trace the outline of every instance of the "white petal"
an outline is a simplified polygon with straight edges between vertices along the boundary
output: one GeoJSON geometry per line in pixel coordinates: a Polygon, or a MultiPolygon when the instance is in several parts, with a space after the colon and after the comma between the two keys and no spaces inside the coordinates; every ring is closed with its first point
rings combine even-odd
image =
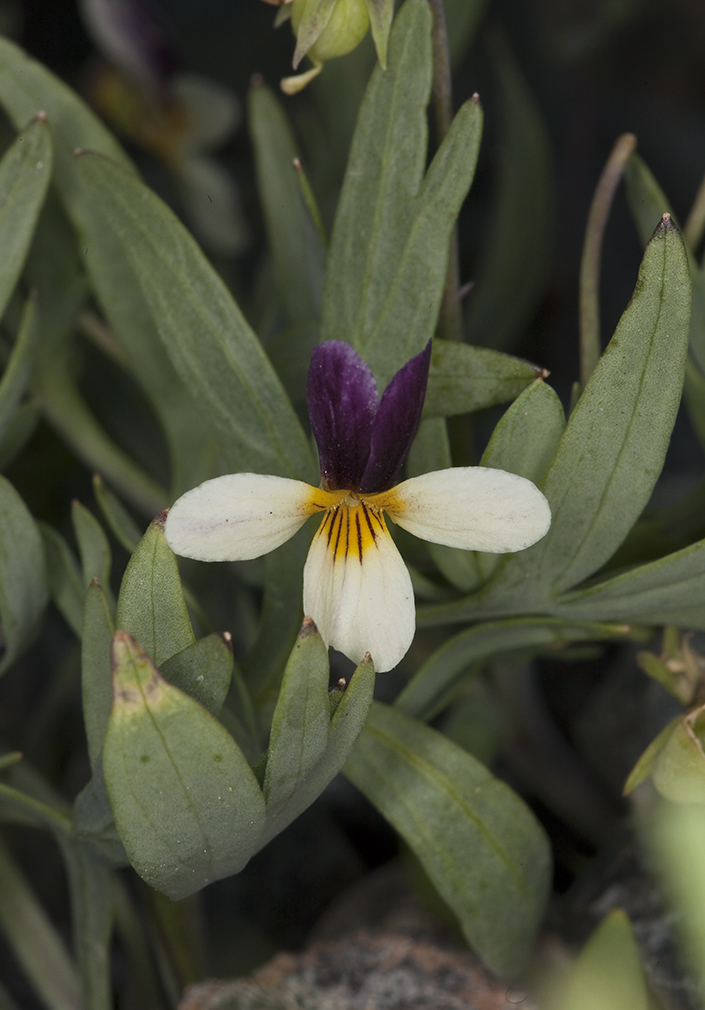
{"type": "Polygon", "coordinates": [[[389,492],[390,504],[384,502],[383,506],[400,526],[420,538],[449,546],[495,553],[513,552],[525,549],[543,537],[550,527],[551,515],[547,500],[534,484],[526,478],[500,470],[483,467],[464,467],[431,472],[405,481],[389,492]]]}
{"type": "Polygon", "coordinates": [[[415,629],[415,611],[412,585],[408,571],[381,517],[373,516],[374,536],[366,530],[363,506],[351,508],[343,506],[327,516],[313,540],[304,570],[304,610],[315,622],[326,644],[338,649],[358,664],[369,650],[378,673],[388,671],[398,664],[411,644],[415,629]],[[356,525],[362,523],[362,534],[356,525]]]}
{"type": "Polygon", "coordinates": [[[321,493],[303,482],[275,476],[246,473],[238,473],[212,479],[189,491],[176,501],[168,513],[165,529],[166,540],[176,554],[205,561],[231,561],[252,559],[272,551],[293,536],[309,516],[325,507],[314,504],[321,493]]]}

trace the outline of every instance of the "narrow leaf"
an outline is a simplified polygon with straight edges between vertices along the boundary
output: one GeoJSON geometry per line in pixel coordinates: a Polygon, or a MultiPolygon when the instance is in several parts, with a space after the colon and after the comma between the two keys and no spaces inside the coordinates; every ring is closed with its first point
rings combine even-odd
{"type": "Polygon", "coordinates": [[[0,381],[0,440],[5,438],[17,408],[28,387],[39,330],[38,329],[35,299],[31,296],[26,304],[19,332],[7,365],[0,381]]]}
{"type": "Polygon", "coordinates": [[[160,513],[151,523],[130,559],[122,581],[117,606],[116,627],[130,633],[158,665],[194,643],[195,639],[184,600],[175,556],[167,544],[164,535],[165,513],[160,513]]]}
{"type": "Polygon", "coordinates": [[[114,624],[105,594],[98,580],[94,579],[88,587],[86,594],[82,630],[82,648],[81,657],[83,712],[91,767],[94,768],[101,750],[112,707],[112,682],[110,670],[110,653],[114,624]]]}
{"type": "Polygon", "coordinates": [[[264,802],[255,778],[242,754],[226,730],[194,700],[166,682],[146,654],[126,632],[117,632],[113,643],[113,666],[115,701],[105,740],[103,759],[105,778],[118,829],[133,867],[152,886],[178,901],[214,880],[240,871],[255,849],[264,822],[264,802]]]}
{"type": "Polygon", "coordinates": [[[488,349],[436,339],[433,346],[427,391],[424,406],[424,417],[446,417],[482,409],[514,399],[543,373],[542,369],[518,358],[488,349]]]}
{"type": "MultiPolygon", "coordinates": [[[[3,251],[0,267],[0,317],[4,315],[9,300],[23,267],[51,177],[53,158],[51,136],[44,116],[37,116],[33,123],[21,133],[0,161],[0,247],[3,251]]],[[[31,116],[39,111],[35,108],[31,116]]]]}
{"type": "Polygon", "coordinates": [[[52,527],[44,523],[38,524],[42,538],[47,568],[48,586],[51,598],[79,640],[82,633],[83,611],[85,590],[80,568],[70,548],[63,537],[52,527]]]}
{"type": "Polygon", "coordinates": [[[406,714],[425,720],[433,719],[449,702],[456,691],[490,659],[517,651],[541,649],[570,642],[612,639],[620,640],[628,636],[630,629],[624,626],[583,623],[571,624],[558,618],[520,618],[514,620],[493,622],[474,626],[450,638],[426,660],[395,701],[395,707],[406,714]]]}
{"type": "Polygon", "coordinates": [[[18,493],[4,477],[0,476],[0,673],[4,672],[18,657],[33,637],[48,600],[47,574],[40,531],[18,493]]]}
{"type": "Polygon", "coordinates": [[[80,555],[84,586],[87,588],[95,578],[109,591],[109,586],[111,563],[111,551],[106,535],[100,524],[90,512],[79,501],[75,500],[72,504],[72,520],[80,555]]]}
{"type": "Polygon", "coordinates": [[[49,1010],[81,1010],[80,988],[76,970],[63,941],[40,904],[21,870],[5,845],[0,840],[0,926],[13,952],[42,1001],[49,1010]]]}
{"type": "Polygon", "coordinates": [[[105,520],[111,531],[118,541],[129,553],[133,552],[141,537],[140,531],[132,517],[120,500],[106,485],[99,474],[93,474],[93,488],[95,497],[105,520]]]}
{"type": "Polygon", "coordinates": [[[85,154],[79,160],[81,175],[119,241],[137,277],[164,346],[176,370],[219,437],[228,462],[237,470],[250,469],[306,479],[312,476],[313,462],[303,431],[263,351],[226,288],[188,232],[154,193],[118,164],[99,155],[85,154]]]}
{"type": "Polygon", "coordinates": [[[550,848],[542,829],[519,797],[506,785],[493,777],[484,765],[437,732],[395,710],[375,702],[365,729],[345,767],[345,774],[384,815],[416,854],[439,894],[456,915],[467,940],[492,970],[504,976],[520,972],[530,953],[550,885],[550,848]]]}
{"type": "Polygon", "coordinates": [[[611,557],[645,507],[662,466],[682,392],[690,306],[690,285],[686,253],[679,234],[670,218],[664,218],[646,250],[634,295],[571,417],[543,486],[553,517],[550,531],[537,545],[509,558],[494,583],[493,591],[500,599],[510,586],[511,598],[536,607],[540,599],[555,596],[587,578],[611,557]],[[533,600],[526,601],[527,579],[532,587],[533,600]]]}
{"type": "Polygon", "coordinates": [[[329,666],[328,651],[311,619],[306,617],[286,668],[273,718],[263,791],[268,819],[276,816],[290,799],[300,782],[305,779],[324,754],[328,741],[330,710],[328,695],[329,666]]]}

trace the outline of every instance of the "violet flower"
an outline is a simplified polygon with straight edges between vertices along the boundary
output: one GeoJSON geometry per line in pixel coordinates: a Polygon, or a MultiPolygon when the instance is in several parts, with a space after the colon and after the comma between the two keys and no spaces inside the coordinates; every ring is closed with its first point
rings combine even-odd
{"type": "Polygon", "coordinates": [[[420,421],[429,370],[431,344],[396,373],[378,403],[376,384],[370,369],[349,344],[331,340],[314,349],[308,376],[308,409],[320,456],[321,488],[283,477],[242,473],[212,479],[183,495],[169,511],[165,530],[167,542],[177,554],[206,561],[253,559],[275,549],[293,536],[310,515],[323,514],[304,568],[304,612],[315,621],[323,640],[358,664],[369,650],[378,673],[392,669],[409,650],[415,631],[415,608],[410,575],[386,527],[385,512],[402,528],[428,541],[459,548],[499,553],[518,551],[538,541],[549,529],[551,518],[547,500],[531,481],[504,471],[482,467],[460,467],[433,472],[395,484],[397,474],[408,453],[420,421]]]}

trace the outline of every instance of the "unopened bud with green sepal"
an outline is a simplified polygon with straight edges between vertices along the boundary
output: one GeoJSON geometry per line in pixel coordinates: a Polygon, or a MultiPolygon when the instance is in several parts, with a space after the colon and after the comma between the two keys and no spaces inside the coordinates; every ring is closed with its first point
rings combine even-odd
{"type": "Polygon", "coordinates": [[[257,848],[264,822],[264,802],[259,786],[243,754],[223,726],[196,701],[166,681],[142,647],[126,631],[117,631],[113,639],[111,658],[114,700],[103,751],[103,772],[118,831],[132,865],[146,882],[175,900],[188,896],[211,882],[239,871],[257,848]]]}
{"type": "Polygon", "coordinates": [[[394,0],[290,0],[292,27],[297,40],[292,66],[297,69],[304,56],[308,56],[313,64],[313,69],[285,79],[281,82],[282,90],[292,95],[307,85],[321,70],[326,61],[347,54],[359,45],[371,27],[381,67],[386,67],[387,43],[393,16],[394,0]]]}
{"type": "Polygon", "coordinates": [[[672,724],[672,730],[667,736],[664,730],[665,739],[653,761],[651,772],[654,784],[660,794],[675,803],[705,803],[705,752],[703,745],[705,738],[705,705],[693,709],[672,724]]]}

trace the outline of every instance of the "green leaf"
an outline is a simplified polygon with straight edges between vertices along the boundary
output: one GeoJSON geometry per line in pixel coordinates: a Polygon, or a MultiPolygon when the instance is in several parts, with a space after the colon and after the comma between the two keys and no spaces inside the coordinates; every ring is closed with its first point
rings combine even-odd
{"type": "Polygon", "coordinates": [[[244,677],[251,695],[255,699],[282,675],[302,621],[303,568],[314,530],[311,523],[289,541],[265,557],[265,588],[260,623],[254,645],[242,665],[244,677]]]}
{"type": "Polygon", "coordinates": [[[111,553],[108,539],[101,525],[88,509],[77,500],[72,503],[72,522],[80,554],[84,587],[87,588],[96,577],[109,593],[109,586],[111,563],[111,553]]]}
{"type": "Polygon", "coordinates": [[[518,796],[504,783],[494,778],[485,766],[437,732],[394,709],[374,703],[366,726],[345,768],[345,774],[381,812],[414,851],[439,894],[456,915],[467,941],[491,969],[501,975],[512,975],[521,970],[529,956],[544,907],[550,883],[550,849],[542,828],[518,796]]]}
{"type": "MultiPolygon", "coordinates": [[[[293,161],[300,155],[284,109],[270,89],[261,84],[253,84],[248,101],[250,131],[254,147],[258,189],[264,214],[278,300],[290,324],[302,326],[319,318],[325,262],[325,251],[305,205],[293,161]]],[[[315,333],[305,354],[307,359],[315,343],[315,333]]]]}
{"type": "Polygon", "coordinates": [[[456,68],[475,35],[486,9],[488,0],[444,0],[449,43],[452,65],[456,68]]]}
{"type": "Polygon", "coordinates": [[[664,213],[669,213],[676,219],[669,201],[663,191],[639,154],[632,153],[626,167],[624,175],[629,206],[642,244],[647,245],[664,213]]]}
{"type": "Polygon", "coordinates": [[[275,818],[291,798],[300,782],[306,778],[324,754],[328,741],[330,710],[328,691],[329,672],[328,651],[311,618],[305,619],[286,668],[273,718],[263,791],[267,810],[267,819],[275,818]]]}
{"type": "MultiPolygon", "coordinates": [[[[302,741],[302,770],[305,765],[309,770],[298,782],[284,806],[271,812],[268,808],[267,823],[259,843],[260,848],[279,833],[313,803],[344,766],[366,722],[373,699],[375,681],[374,666],[368,655],[356,669],[348,685],[335,705],[331,705],[328,696],[325,701],[329,709],[334,708],[329,727],[327,743],[317,762],[313,762],[313,750],[306,741],[302,741]]],[[[319,746],[321,737],[317,733],[316,738],[319,746]]]]}
{"type": "Polygon", "coordinates": [[[684,373],[690,302],[690,286],[687,258],[680,235],[669,217],[660,223],[644,255],[634,295],[570,418],[543,487],[554,517],[548,534],[534,546],[509,558],[490,587],[495,599],[508,598],[523,608],[547,605],[546,601],[587,578],[611,557],[641,513],[660,473],[680,400],[684,373]],[[531,585],[531,598],[527,600],[527,585],[531,585]]]}
{"type": "Polygon", "coordinates": [[[366,0],[369,14],[372,35],[381,67],[386,70],[387,60],[387,52],[389,35],[394,13],[394,0],[366,0]]]}
{"type": "Polygon", "coordinates": [[[120,243],[135,274],[170,360],[220,441],[224,455],[235,470],[250,469],[304,479],[313,477],[313,461],[304,433],[262,349],[224,285],[190,235],[159,198],[120,165],[98,155],[84,154],[77,160],[84,182],[120,243]]]}
{"type": "Polygon", "coordinates": [[[160,513],[151,523],[131,557],[122,580],[117,606],[116,627],[130,633],[158,665],[194,643],[195,639],[183,596],[176,558],[166,542],[164,535],[165,513],[160,513]]]}
{"type": "Polygon", "coordinates": [[[702,842],[705,835],[705,808],[701,805],[681,806],[662,802],[656,809],[645,840],[657,862],[660,881],[675,913],[676,927],[683,942],[683,949],[694,978],[702,991],[705,986],[705,920],[702,911],[705,906],[705,867],[702,842]]]}
{"type": "Polygon", "coordinates": [[[655,760],[679,722],[678,717],[667,724],[641,755],[628,777],[623,790],[625,796],[629,795],[634,789],[651,776],[655,760]]]}
{"type": "Polygon", "coordinates": [[[8,432],[10,423],[15,415],[18,406],[29,384],[38,334],[36,307],[34,298],[30,297],[26,304],[19,332],[6,368],[0,382],[0,440],[4,439],[8,432]]]}
{"type": "Polygon", "coordinates": [[[490,345],[498,349],[508,349],[520,337],[536,311],[545,292],[551,265],[554,223],[552,154],[548,133],[540,111],[503,37],[495,33],[491,38],[490,52],[501,95],[502,131],[496,203],[489,218],[491,225],[475,286],[468,297],[466,335],[470,343],[490,345]]]}
{"type": "Polygon", "coordinates": [[[109,867],[93,846],[79,840],[60,845],[68,873],[73,924],[74,948],[76,952],[81,983],[82,1003],[83,1010],[112,1010],[114,1003],[112,997],[110,951],[113,920],[113,878],[109,867]]]}
{"type": "Polygon", "coordinates": [[[21,133],[0,161],[0,247],[3,251],[0,267],[0,318],[4,315],[8,303],[23,267],[51,177],[53,156],[51,137],[45,118],[37,117],[31,125],[21,133]]]}
{"type": "Polygon", "coordinates": [[[652,1005],[648,994],[639,951],[628,916],[622,909],[615,909],[607,915],[590,939],[581,953],[555,1005],[557,1010],[621,1010],[647,1010],[652,1005]]]}
{"type": "Polygon", "coordinates": [[[131,515],[116,495],[106,485],[99,474],[93,474],[93,488],[95,497],[104,518],[111,531],[115,537],[128,553],[132,553],[141,538],[140,531],[131,515]]]}
{"type": "Polygon", "coordinates": [[[38,527],[18,493],[4,477],[0,476],[0,673],[4,673],[18,657],[33,638],[48,600],[47,574],[41,537],[38,527]]]}
{"type": "Polygon", "coordinates": [[[214,716],[218,716],[229,690],[233,669],[232,636],[227,632],[222,634],[214,633],[191,644],[161,664],[160,673],[173,685],[192,697],[214,716]]]}
{"type": "Polygon", "coordinates": [[[129,866],[129,861],[116,827],[112,809],[108,795],[103,770],[102,751],[96,759],[91,779],[74,800],[73,822],[76,835],[93,845],[114,868],[129,866]]]}
{"type": "Polygon", "coordinates": [[[424,178],[427,153],[427,109],[432,75],[430,10],[425,0],[408,0],[396,17],[390,37],[388,69],[375,68],[361,108],[332,235],[322,309],[322,339],[349,340],[369,364],[382,388],[400,366],[422,349],[432,335],[436,322],[444,283],[450,235],[459,210],[472,181],[481,134],[482,112],[474,100],[463,104],[424,178]]]}
{"type": "Polygon", "coordinates": [[[474,626],[450,638],[426,660],[395,701],[395,707],[408,715],[427,720],[434,718],[449,702],[456,691],[490,659],[519,650],[532,650],[554,646],[570,642],[612,639],[620,640],[628,636],[630,629],[623,626],[583,623],[570,624],[559,618],[519,618],[512,620],[491,622],[474,626]]]}
{"type": "Polygon", "coordinates": [[[81,460],[92,470],[97,470],[139,508],[150,515],[163,508],[169,499],[168,493],[112,441],[89,408],[70,372],[65,348],[40,356],[34,382],[34,388],[46,419],[81,460]]]}
{"type": "Polygon", "coordinates": [[[19,866],[4,843],[0,841],[0,926],[11,949],[45,1006],[50,1010],[81,1010],[80,988],[76,969],[62,939],[39,902],[19,866]]]}
{"type": "Polygon", "coordinates": [[[565,428],[565,416],[561,402],[552,388],[540,379],[536,379],[510,406],[497,424],[481,460],[483,466],[505,470],[527,478],[540,485],[555,455],[565,428]]]}
{"type": "Polygon", "coordinates": [[[32,436],[39,420],[39,411],[35,402],[27,402],[16,409],[5,430],[0,440],[0,471],[8,468],[24,448],[32,436]]]}
{"type": "Polygon", "coordinates": [[[705,605],[705,540],[585,589],[559,596],[554,606],[555,611],[566,616],[574,616],[579,619],[596,620],[604,619],[637,621],[654,624],[673,624],[680,627],[691,627],[692,616],[685,609],[705,605]]]}
{"type": "Polygon", "coordinates": [[[653,757],[651,772],[653,783],[659,793],[668,800],[680,804],[705,804],[705,752],[703,748],[703,710],[701,706],[688,712],[676,721],[653,757]]]}
{"type": "Polygon", "coordinates": [[[42,538],[47,567],[48,585],[51,598],[73,631],[77,638],[81,639],[85,590],[79,565],[64,538],[53,527],[41,522],[38,525],[42,538]]]}
{"type": "Polygon", "coordinates": [[[105,740],[103,756],[104,775],[119,832],[133,866],[147,883],[176,900],[193,893],[210,882],[240,871],[255,850],[264,823],[264,800],[248,763],[228,733],[202,706],[164,680],[148,656],[127,633],[117,631],[113,646],[114,706],[105,740]]]}
{"type": "Polygon", "coordinates": [[[514,399],[533,382],[544,374],[544,370],[523,360],[493,350],[435,339],[433,345],[428,384],[423,414],[424,418],[452,416],[482,409],[514,399]]]}
{"type": "Polygon", "coordinates": [[[91,767],[94,768],[101,750],[112,707],[112,682],[110,670],[110,651],[114,628],[113,620],[105,594],[97,579],[93,579],[86,592],[82,631],[82,650],[81,657],[83,712],[91,767]]]}

